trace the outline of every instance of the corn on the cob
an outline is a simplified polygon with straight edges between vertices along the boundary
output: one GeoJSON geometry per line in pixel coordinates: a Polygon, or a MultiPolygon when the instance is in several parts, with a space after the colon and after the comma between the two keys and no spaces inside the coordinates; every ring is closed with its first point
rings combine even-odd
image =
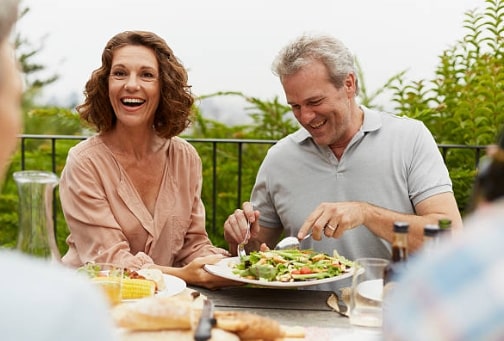
{"type": "Polygon", "coordinates": [[[121,293],[122,295],[122,299],[136,299],[155,295],[154,294],[156,285],[154,281],[143,279],[137,279],[123,278],[122,285],[121,293]]]}

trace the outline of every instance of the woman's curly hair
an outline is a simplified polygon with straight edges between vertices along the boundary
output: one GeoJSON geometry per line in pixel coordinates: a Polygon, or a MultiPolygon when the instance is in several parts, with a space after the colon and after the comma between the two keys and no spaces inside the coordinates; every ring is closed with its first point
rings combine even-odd
{"type": "Polygon", "coordinates": [[[109,98],[109,79],[114,51],[119,48],[129,45],[144,46],[154,50],[159,66],[160,101],[155,113],[153,127],[159,136],[169,138],[179,134],[191,124],[192,106],[194,102],[194,98],[191,92],[191,87],[187,84],[188,78],[187,72],[181,63],[174,55],[172,51],[165,41],[157,35],[151,32],[141,31],[126,31],[116,35],[109,40],[102,54],[102,65],[93,72],[85,87],[85,102],[77,107],[80,117],[99,132],[108,132],[115,126],[117,119],[109,98]]]}

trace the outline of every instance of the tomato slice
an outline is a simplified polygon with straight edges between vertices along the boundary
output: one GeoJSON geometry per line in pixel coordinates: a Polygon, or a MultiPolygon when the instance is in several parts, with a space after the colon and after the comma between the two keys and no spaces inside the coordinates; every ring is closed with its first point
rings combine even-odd
{"type": "Polygon", "coordinates": [[[306,267],[302,267],[299,271],[300,271],[300,274],[310,274],[314,272],[310,269],[311,268],[304,266],[306,267]]]}

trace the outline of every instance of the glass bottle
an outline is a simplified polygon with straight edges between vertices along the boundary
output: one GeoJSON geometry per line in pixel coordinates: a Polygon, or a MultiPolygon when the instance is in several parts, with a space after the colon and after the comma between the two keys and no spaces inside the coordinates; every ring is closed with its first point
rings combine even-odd
{"type": "Polygon", "coordinates": [[[382,297],[383,319],[384,328],[392,322],[386,320],[388,316],[387,312],[390,308],[389,297],[400,275],[404,270],[406,266],[408,258],[408,241],[409,223],[405,222],[395,222],[393,226],[394,235],[392,245],[392,255],[390,261],[383,271],[383,288],[382,297]]]}
{"type": "Polygon", "coordinates": [[[27,170],[15,172],[13,176],[18,189],[19,203],[18,213],[19,225],[17,247],[19,251],[30,255],[55,261],[60,261],[60,254],[57,245],[54,231],[53,212],[53,195],[55,187],[59,184],[59,179],[56,174],[47,171],[27,170]]]}
{"type": "Polygon", "coordinates": [[[444,238],[451,235],[451,225],[452,223],[450,219],[446,218],[441,218],[443,219],[439,219],[438,222],[440,238],[444,238]]]}
{"type": "Polygon", "coordinates": [[[435,224],[427,224],[424,226],[423,237],[423,247],[424,252],[429,253],[433,251],[437,246],[438,242],[438,238],[439,226],[435,224]]]}
{"type": "Polygon", "coordinates": [[[408,239],[407,239],[409,228],[409,224],[406,222],[395,222],[393,227],[394,229],[394,234],[392,246],[392,255],[391,260],[387,266],[384,271],[384,286],[387,287],[387,285],[396,280],[403,267],[404,267],[407,261],[408,255],[408,239]]]}

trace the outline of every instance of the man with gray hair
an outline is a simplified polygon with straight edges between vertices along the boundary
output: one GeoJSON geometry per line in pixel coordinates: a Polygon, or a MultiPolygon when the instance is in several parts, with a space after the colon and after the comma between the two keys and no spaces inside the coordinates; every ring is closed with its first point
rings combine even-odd
{"type": "MultiPolygon", "coordinates": [[[[248,220],[251,224],[251,237],[248,243],[248,250],[272,248],[283,234],[301,239],[311,232],[313,237],[302,241],[301,246],[332,255],[334,250],[351,260],[363,257],[390,258],[394,221],[409,222],[409,245],[412,252],[422,247],[423,227],[445,217],[452,220],[454,229],[461,227],[461,217],[453,194],[451,179],[432,135],[421,121],[372,110],[358,104],[356,98],[359,91],[356,67],[352,53],[342,42],[328,35],[305,35],[301,36],[282,49],[273,63],[273,72],[279,77],[289,105],[302,128],[272,146],[259,169],[250,202],[246,202],[227,219],[224,225],[224,234],[232,252],[236,250],[236,245],[244,240],[248,220]]],[[[327,286],[318,289],[335,287],[327,286]]]]}

